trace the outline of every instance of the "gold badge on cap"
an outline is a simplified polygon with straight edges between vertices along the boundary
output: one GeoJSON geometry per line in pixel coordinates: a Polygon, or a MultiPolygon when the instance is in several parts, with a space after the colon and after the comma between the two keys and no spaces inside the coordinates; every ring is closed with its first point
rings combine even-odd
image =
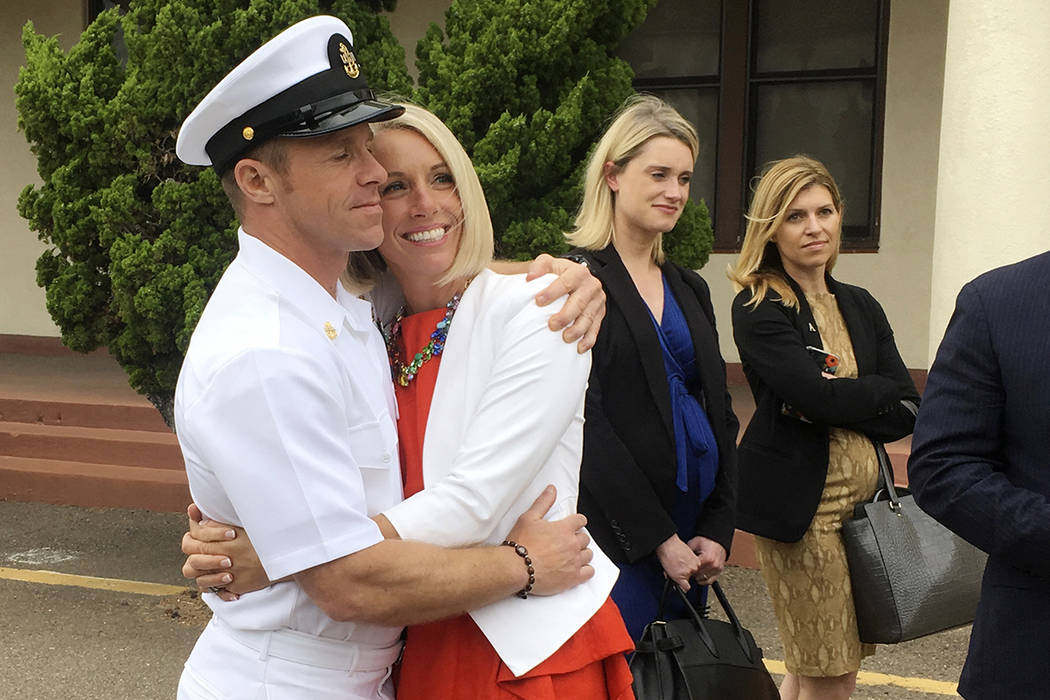
{"type": "Polygon", "coordinates": [[[243,138],[247,141],[251,141],[254,137],[255,133],[253,127],[248,126],[243,129],[242,134],[243,138]]]}
{"type": "Polygon", "coordinates": [[[324,331],[326,335],[329,339],[334,340],[337,336],[337,331],[335,327],[331,323],[326,321],[324,325],[324,331]]]}
{"type": "Polygon", "coordinates": [[[344,70],[351,79],[359,77],[360,72],[359,66],[353,53],[345,43],[339,42],[339,51],[340,57],[344,66],[344,70]]]}

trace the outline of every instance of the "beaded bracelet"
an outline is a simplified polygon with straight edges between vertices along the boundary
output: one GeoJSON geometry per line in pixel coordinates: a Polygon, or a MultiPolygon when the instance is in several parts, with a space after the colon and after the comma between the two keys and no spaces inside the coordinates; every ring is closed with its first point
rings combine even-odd
{"type": "Polygon", "coordinates": [[[528,582],[524,588],[515,594],[522,599],[527,599],[528,595],[532,591],[535,580],[535,571],[533,564],[526,547],[511,540],[504,540],[500,546],[508,546],[512,548],[516,554],[523,558],[526,565],[529,577],[528,582]]]}

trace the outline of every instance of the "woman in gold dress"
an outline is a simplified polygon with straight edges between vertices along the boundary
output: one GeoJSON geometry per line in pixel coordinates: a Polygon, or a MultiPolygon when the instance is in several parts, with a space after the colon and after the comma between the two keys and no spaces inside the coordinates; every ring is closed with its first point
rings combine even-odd
{"type": "Polygon", "coordinates": [[[830,275],[839,251],[843,206],[838,186],[821,162],[798,156],[771,163],[757,185],[741,254],[729,274],[739,292],[732,307],[734,337],[757,408],[739,447],[738,527],[755,534],[758,559],[774,605],[788,672],[780,690],[784,700],[834,699],[851,697],[862,658],[874,653],[874,646],[860,643],[841,531],[842,522],[851,517],[855,504],[871,497],[877,487],[878,465],[873,442],[897,440],[911,433],[919,396],[894,343],[892,330],[880,305],[866,290],[834,280],[830,275]]]}

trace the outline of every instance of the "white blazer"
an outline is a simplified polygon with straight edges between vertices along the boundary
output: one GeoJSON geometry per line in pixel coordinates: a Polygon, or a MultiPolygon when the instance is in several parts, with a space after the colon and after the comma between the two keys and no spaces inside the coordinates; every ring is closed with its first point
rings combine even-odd
{"type": "MultiPolygon", "coordinates": [[[[384,512],[402,537],[451,547],[500,543],[547,484],[555,484],[559,497],[547,517],[557,519],[576,512],[581,455],[584,399],[590,365],[589,353],[583,355],[546,326],[559,304],[537,307],[533,296],[553,280],[553,275],[526,283],[523,275],[504,276],[486,270],[476,277],[467,290],[453,319],[441,361],[423,443],[424,490],[384,512]]],[[[616,566],[592,542],[594,578],[556,596],[510,597],[469,613],[513,674],[520,676],[550,656],[597,612],[609,595],[618,574],[616,566]]]]}

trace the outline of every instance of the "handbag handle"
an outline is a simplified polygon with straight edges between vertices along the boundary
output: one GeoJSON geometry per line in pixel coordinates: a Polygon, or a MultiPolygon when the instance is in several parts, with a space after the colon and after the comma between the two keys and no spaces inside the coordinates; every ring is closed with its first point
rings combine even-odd
{"type": "MultiPolygon", "coordinates": [[[[891,462],[883,442],[872,440],[880,470],[882,483],[888,495],[890,510],[902,517],[902,509],[899,497],[895,487],[891,462]]],[[[900,403],[913,417],[917,416],[918,406],[912,400],[902,399],[900,403]]],[[[877,502],[879,497],[878,491],[872,502],[877,502]]]]}
{"type": "Polygon", "coordinates": [[[747,642],[743,627],[723,590],[718,582],[714,581],[710,585],[726,615],[733,627],[735,635],[740,646],[749,662],[754,663],[757,661],[751,655],[750,650],[750,646],[747,642]]]}
{"type": "MultiPolygon", "coordinates": [[[[683,591],[671,579],[666,578],[661,598],[658,615],[659,619],[664,619],[663,611],[665,598],[669,589],[673,589],[681,598],[697,627],[700,639],[715,658],[720,657],[717,648],[712,638],[704,625],[703,618],[683,591]]],[[[709,585],[714,592],[733,629],[735,637],[745,656],[750,663],[756,663],[745,635],[743,627],[720,585],[716,580],[709,585]]]]}
{"type": "Polygon", "coordinates": [[[695,608],[692,603],[681,589],[669,578],[665,576],[664,584],[661,595],[657,615],[658,620],[667,621],[665,613],[665,604],[667,595],[669,590],[673,590],[681,597],[683,602],[699,631],[699,635],[704,643],[713,654],[717,657],[717,650],[715,649],[713,639],[711,638],[704,625],[702,616],[695,608]]]}
{"type": "MultiPolygon", "coordinates": [[[[876,455],[879,464],[882,481],[888,497],[888,503],[890,510],[900,516],[902,515],[902,508],[900,500],[894,484],[893,474],[890,459],[883,443],[872,440],[876,455]]],[[[875,503],[878,499],[878,492],[873,501],[875,503]]]]}

